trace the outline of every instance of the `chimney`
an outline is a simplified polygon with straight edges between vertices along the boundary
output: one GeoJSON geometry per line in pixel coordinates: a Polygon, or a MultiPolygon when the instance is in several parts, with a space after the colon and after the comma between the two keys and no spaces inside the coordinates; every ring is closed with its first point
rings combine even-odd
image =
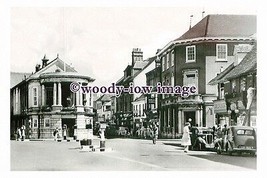
{"type": "Polygon", "coordinates": [[[132,53],[132,66],[134,66],[135,62],[138,61],[143,61],[143,53],[140,48],[133,48],[132,53]]]}
{"type": "Polygon", "coordinates": [[[202,14],[202,20],[205,16],[205,11],[203,9],[202,14]]]}
{"type": "Polygon", "coordinates": [[[191,26],[193,15],[190,15],[190,22],[189,31],[191,28],[191,26]]]}
{"type": "Polygon", "coordinates": [[[42,60],[42,68],[48,65],[47,64],[47,63],[49,59],[46,59],[46,55],[44,55],[44,58],[42,60]]]}

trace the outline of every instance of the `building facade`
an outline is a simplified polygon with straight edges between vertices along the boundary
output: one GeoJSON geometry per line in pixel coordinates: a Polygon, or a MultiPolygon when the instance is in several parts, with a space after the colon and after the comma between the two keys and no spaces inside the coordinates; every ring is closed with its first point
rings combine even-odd
{"type": "Polygon", "coordinates": [[[26,136],[28,138],[53,138],[53,131],[58,127],[60,136],[65,128],[69,137],[74,136],[74,129],[76,129],[75,133],[78,139],[87,138],[86,124],[93,123],[93,105],[92,96],[90,93],[84,94],[80,91],[75,93],[70,90],[70,84],[75,81],[81,85],[88,85],[95,80],[90,77],[79,74],[75,69],[60,59],[59,56],[50,62],[45,55],[42,61],[42,65],[36,64],[36,71],[11,88],[11,133],[12,136],[17,127],[25,126],[26,136]]]}
{"type": "Polygon", "coordinates": [[[181,97],[180,95],[168,94],[163,94],[160,100],[160,111],[159,115],[160,119],[160,130],[163,137],[177,137],[181,136],[184,123],[190,121],[192,126],[211,127],[215,124],[214,104],[212,100],[215,100],[218,94],[217,87],[209,85],[207,83],[218,74],[222,68],[226,68],[235,61],[234,51],[235,45],[242,44],[250,44],[255,40],[251,35],[256,32],[256,16],[244,15],[208,15],[199,22],[180,37],[172,41],[159,51],[158,56],[161,60],[161,81],[162,85],[173,86],[195,86],[197,90],[196,93],[187,97],[181,97]]]}
{"type": "Polygon", "coordinates": [[[233,125],[256,126],[257,110],[257,97],[256,93],[257,89],[257,48],[256,44],[252,45],[237,45],[235,50],[236,52],[237,63],[230,66],[217,76],[208,83],[212,85],[217,85],[219,94],[217,100],[213,101],[216,107],[215,111],[217,124],[224,125],[222,124],[233,125]]]}

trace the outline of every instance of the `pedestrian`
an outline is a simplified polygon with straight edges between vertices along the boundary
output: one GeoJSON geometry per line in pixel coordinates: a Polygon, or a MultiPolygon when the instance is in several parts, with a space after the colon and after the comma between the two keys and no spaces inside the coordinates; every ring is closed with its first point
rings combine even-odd
{"type": "Polygon", "coordinates": [[[22,125],[21,130],[21,141],[24,141],[25,137],[25,127],[26,126],[22,125]]]}
{"type": "Polygon", "coordinates": [[[59,133],[58,128],[56,128],[53,133],[54,139],[56,142],[58,137],[58,131],[59,133]]]}
{"type": "Polygon", "coordinates": [[[185,146],[184,147],[184,152],[187,153],[190,145],[191,145],[191,141],[190,136],[189,127],[190,123],[188,122],[186,122],[184,127],[183,129],[183,133],[181,143],[181,145],[185,146]]]}
{"type": "Polygon", "coordinates": [[[226,148],[227,139],[228,131],[227,124],[225,124],[223,130],[222,128],[223,140],[223,149],[225,152],[226,148]]]}
{"type": "Polygon", "coordinates": [[[20,141],[21,137],[21,131],[19,127],[17,127],[17,132],[16,130],[17,136],[17,141],[20,141]]]}
{"type": "Polygon", "coordinates": [[[158,139],[158,126],[155,124],[154,123],[153,130],[153,144],[156,144],[156,140],[158,139]]]}

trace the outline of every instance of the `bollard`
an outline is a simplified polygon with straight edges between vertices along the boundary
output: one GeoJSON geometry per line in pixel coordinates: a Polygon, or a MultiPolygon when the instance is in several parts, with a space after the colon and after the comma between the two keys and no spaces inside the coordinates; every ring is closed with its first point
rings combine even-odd
{"type": "Polygon", "coordinates": [[[101,153],[103,151],[105,151],[105,140],[100,140],[100,149],[101,153]]]}

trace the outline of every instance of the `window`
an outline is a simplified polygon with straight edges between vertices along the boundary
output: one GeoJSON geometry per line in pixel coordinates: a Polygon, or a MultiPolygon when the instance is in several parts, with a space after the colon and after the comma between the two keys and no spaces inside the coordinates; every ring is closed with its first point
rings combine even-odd
{"type": "Polygon", "coordinates": [[[170,66],[169,67],[170,62],[169,57],[169,52],[166,56],[166,68],[167,70],[170,66]]]}
{"type": "Polygon", "coordinates": [[[216,56],[218,61],[226,61],[227,59],[227,44],[217,44],[216,47],[216,56]]]}
{"type": "Polygon", "coordinates": [[[37,87],[33,87],[33,106],[37,106],[38,104],[38,88],[37,87]]]}
{"type": "Polygon", "coordinates": [[[171,53],[171,66],[174,66],[174,50],[172,50],[171,53]]]}
{"type": "Polygon", "coordinates": [[[233,79],[231,83],[232,85],[232,92],[235,93],[236,91],[236,81],[234,80],[233,79]]]}
{"type": "Polygon", "coordinates": [[[166,70],[165,69],[165,57],[162,57],[162,71],[166,70]]]}
{"type": "Polygon", "coordinates": [[[33,125],[32,126],[33,128],[37,128],[38,126],[38,120],[39,119],[35,118],[33,120],[33,125]]]}
{"type": "Polygon", "coordinates": [[[240,92],[247,90],[246,89],[246,78],[244,77],[242,77],[240,81],[240,92]]]}
{"type": "Polygon", "coordinates": [[[196,49],[195,45],[191,46],[187,46],[186,49],[186,62],[195,62],[196,60],[196,54],[195,47],[196,49]]]}
{"type": "Polygon", "coordinates": [[[219,95],[219,99],[224,99],[224,83],[222,83],[218,86],[220,87],[219,93],[220,91],[219,95]]]}
{"type": "Polygon", "coordinates": [[[237,135],[242,135],[253,136],[253,130],[237,130],[236,134],[237,132],[237,135]]]}
{"type": "Polygon", "coordinates": [[[49,126],[50,128],[50,124],[49,119],[44,119],[44,127],[48,128],[49,126]]]}

